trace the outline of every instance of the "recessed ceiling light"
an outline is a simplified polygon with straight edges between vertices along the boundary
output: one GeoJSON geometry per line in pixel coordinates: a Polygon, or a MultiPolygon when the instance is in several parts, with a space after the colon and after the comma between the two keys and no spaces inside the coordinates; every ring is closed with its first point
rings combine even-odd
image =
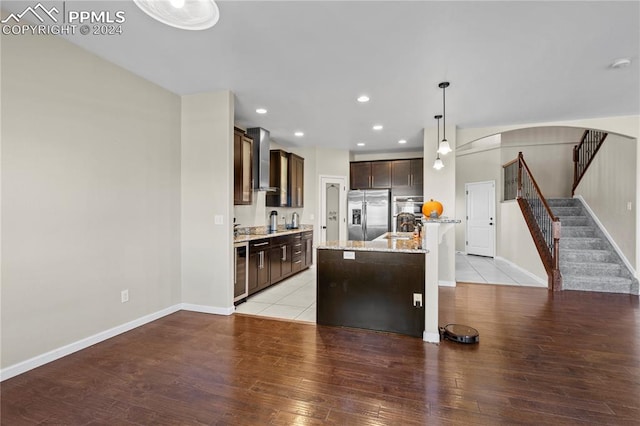
{"type": "Polygon", "coordinates": [[[357,100],[358,102],[363,103],[369,102],[370,98],[369,97],[365,95],[362,95],[357,98],[357,100]]]}
{"type": "Polygon", "coordinates": [[[220,16],[218,8],[214,0],[187,1],[183,0],[157,1],[155,0],[134,0],[134,3],[145,13],[158,21],[170,26],[187,30],[202,30],[207,29],[215,25],[218,21],[220,16]]]}
{"type": "Polygon", "coordinates": [[[610,67],[615,69],[620,68],[629,67],[627,66],[631,65],[631,60],[628,58],[621,58],[613,61],[610,65],[610,67]]]}
{"type": "Polygon", "coordinates": [[[294,133],[295,136],[300,137],[304,136],[304,133],[300,131],[298,131],[294,133]]]}
{"type": "Polygon", "coordinates": [[[400,144],[406,144],[407,142],[406,140],[402,139],[397,142],[400,144]]]}
{"type": "Polygon", "coordinates": [[[267,110],[263,108],[258,108],[257,110],[256,108],[256,113],[261,114],[266,114],[267,112],[267,110]]]}
{"type": "Polygon", "coordinates": [[[373,126],[373,130],[382,130],[383,128],[383,126],[379,124],[373,126]]]}
{"type": "Polygon", "coordinates": [[[357,146],[365,146],[365,143],[361,142],[357,143],[357,146]]]}

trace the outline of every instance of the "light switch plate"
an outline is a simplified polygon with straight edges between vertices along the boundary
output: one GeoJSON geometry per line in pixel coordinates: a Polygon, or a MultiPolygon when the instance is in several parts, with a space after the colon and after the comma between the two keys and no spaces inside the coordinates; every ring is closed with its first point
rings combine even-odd
{"type": "Polygon", "coordinates": [[[343,259],[348,260],[355,260],[355,252],[353,251],[344,251],[343,254],[343,259]]]}
{"type": "Polygon", "coordinates": [[[217,225],[222,225],[223,223],[223,216],[221,215],[215,215],[214,218],[214,223],[217,225]]]}

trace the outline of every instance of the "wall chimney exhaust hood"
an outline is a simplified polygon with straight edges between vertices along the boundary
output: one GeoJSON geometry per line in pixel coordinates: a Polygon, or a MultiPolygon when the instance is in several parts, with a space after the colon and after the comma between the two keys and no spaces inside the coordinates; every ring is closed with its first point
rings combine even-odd
{"type": "Polygon", "coordinates": [[[253,140],[253,158],[254,190],[259,191],[266,191],[273,192],[277,191],[277,188],[269,186],[270,182],[270,133],[268,130],[261,128],[247,128],[247,133],[253,140]]]}

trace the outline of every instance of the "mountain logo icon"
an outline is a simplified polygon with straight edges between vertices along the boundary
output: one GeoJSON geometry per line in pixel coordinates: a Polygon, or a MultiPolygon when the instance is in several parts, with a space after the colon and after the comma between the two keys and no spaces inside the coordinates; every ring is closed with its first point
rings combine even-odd
{"type": "Polygon", "coordinates": [[[53,22],[57,23],[58,21],[54,13],[57,15],[59,11],[55,6],[50,9],[48,9],[41,4],[43,3],[38,3],[35,7],[30,6],[28,7],[20,13],[12,13],[7,16],[4,20],[0,21],[3,25],[7,23],[12,19],[18,24],[22,18],[29,13],[40,21],[40,23],[44,23],[44,15],[48,16],[53,22]]]}

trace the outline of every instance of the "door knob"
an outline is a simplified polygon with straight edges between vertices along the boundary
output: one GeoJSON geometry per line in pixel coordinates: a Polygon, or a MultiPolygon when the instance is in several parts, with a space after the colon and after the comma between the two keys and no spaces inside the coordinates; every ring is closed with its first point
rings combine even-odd
{"type": "Polygon", "coordinates": [[[326,226],[322,226],[322,229],[327,229],[327,227],[326,226]]]}

